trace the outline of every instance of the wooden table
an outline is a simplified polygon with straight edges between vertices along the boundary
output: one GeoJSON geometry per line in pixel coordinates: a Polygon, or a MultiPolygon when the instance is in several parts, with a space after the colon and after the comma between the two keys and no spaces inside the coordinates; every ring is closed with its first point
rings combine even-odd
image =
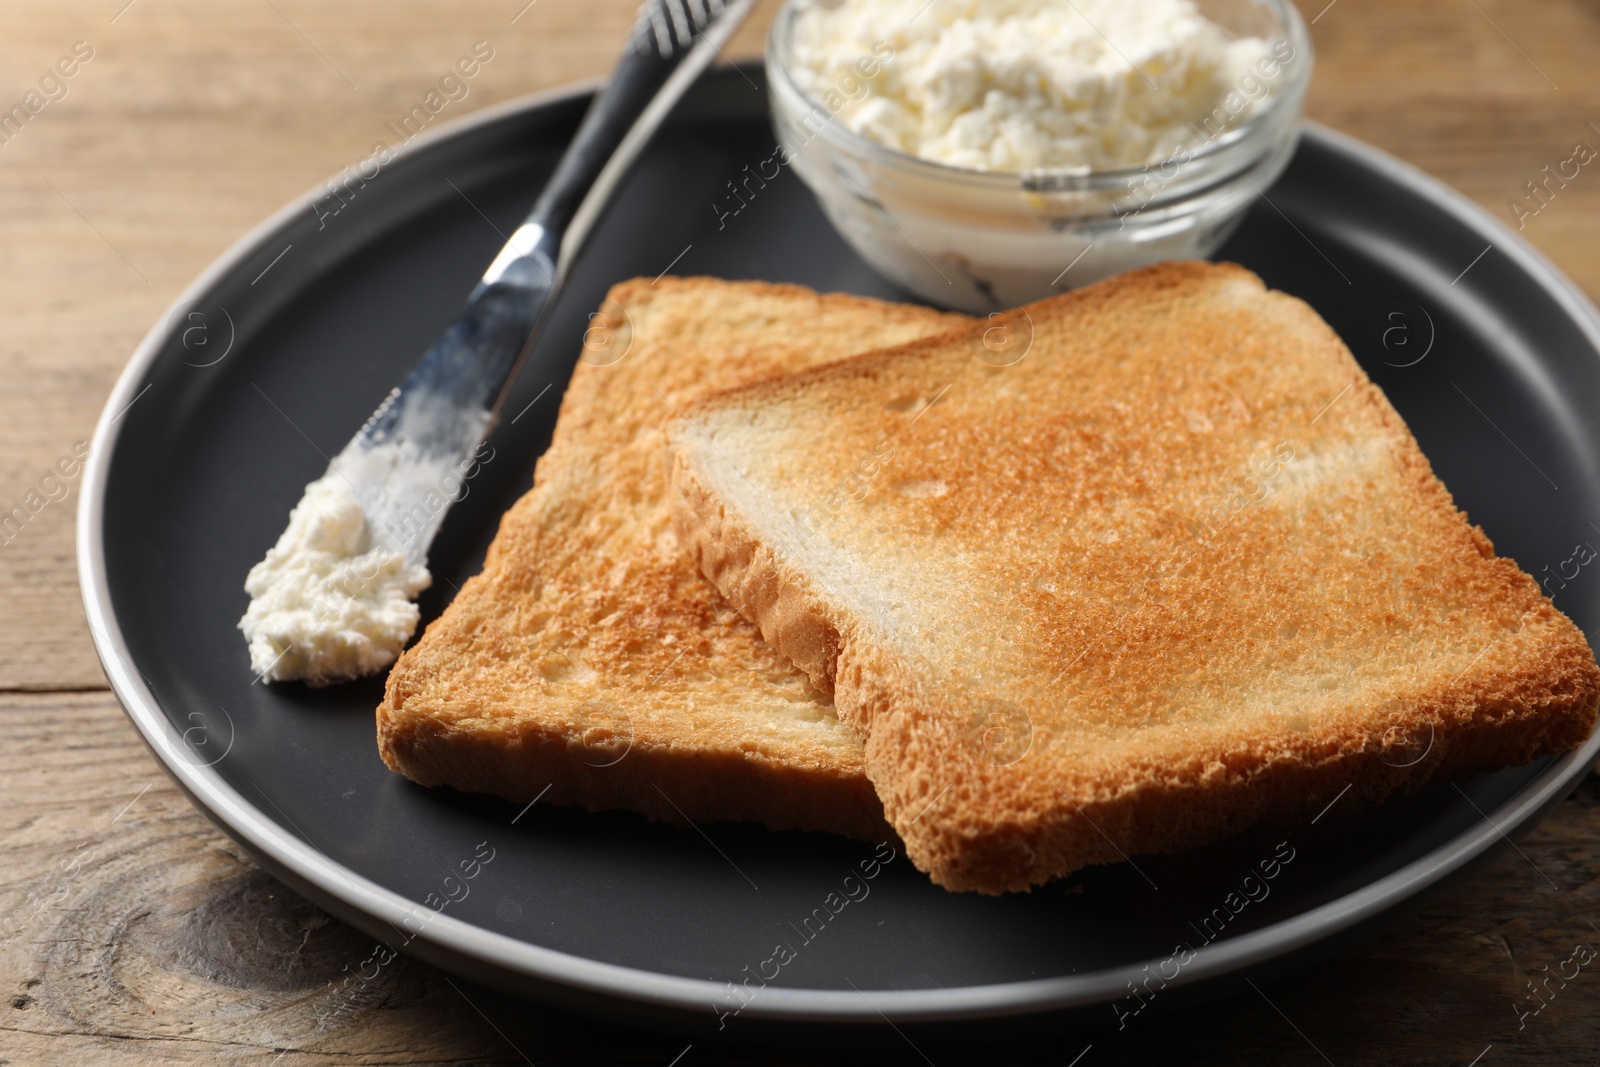
{"type": "MultiPolygon", "coordinates": [[[[46,85],[55,98],[0,147],[0,511],[21,500],[90,430],[113,380],[143,333],[189,280],[232,241],[285,201],[366,154],[385,123],[409,111],[457,58],[485,40],[495,55],[449,115],[606,71],[627,29],[634,0],[52,0],[8,0],[0,14],[0,103],[18,100],[77,45],[73,76],[46,85]]],[[[0,1063],[506,1064],[580,1062],[667,1064],[684,1051],[682,1039],[605,1027],[531,1007],[403,959],[352,995],[339,984],[369,954],[369,940],[277,885],[186,803],[151,760],[105,687],[79,608],[72,539],[75,485],[67,499],[48,502],[0,554],[0,1063]]],[[[1387,934],[1320,966],[1228,1003],[1042,1049],[925,1050],[935,1063],[1067,1060],[1094,1041],[1084,1063],[1594,1064],[1600,1056],[1600,976],[1586,970],[1519,1028],[1527,981],[1567,958],[1579,941],[1600,948],[1600,786],[1593,777],[1522,845],[1387,934]]],[[[1514,223],[1509,201],[1581,141],[1600,147],[1600,9],[1590,0],[1514,4],[1507,0],[1309,0],[1318,60],[1309,114],[1411,160],[1514,223]]],[[[1549,200],[1523,231],[1593,296],[1600,296],[1600,170],[1588,167],[1549,200]]],[[[805,1061],[803,1054],[694,1047],[680,1063],[805,1061]]],[[[731,52],[756,52],[772,1],[731,52]]]]}

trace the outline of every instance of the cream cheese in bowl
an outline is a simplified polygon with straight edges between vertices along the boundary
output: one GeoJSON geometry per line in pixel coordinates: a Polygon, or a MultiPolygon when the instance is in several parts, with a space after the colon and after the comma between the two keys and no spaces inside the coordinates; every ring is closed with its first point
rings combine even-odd
{"type": "Polygon", "coordinates": [[[1279,0],[928,0],[791,0],[774,24],[766,53],[780,147],[847,240],[883,273],[928,300],[973,311],[1009,306],[1157,260],[1206,256],[1225,240],[1250,200],[1276,177],[1291,154],[1311,58],[1304,27],[1293,7],[1279,0]]]}

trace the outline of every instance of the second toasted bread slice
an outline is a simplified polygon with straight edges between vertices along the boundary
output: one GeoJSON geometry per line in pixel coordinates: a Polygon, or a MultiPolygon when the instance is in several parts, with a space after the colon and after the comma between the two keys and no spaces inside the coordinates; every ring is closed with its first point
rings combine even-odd
{"type": "Polygon", "coordinates": [[[837,721],[830,702],[763,640],[686,561],[669,526],[663,428],[685,406],[713,391],[961,326],[968,320],[908,306],[781,285],[667,277],[621,283],[593,318],[549,448],[538,464],[534,487],[506,514],[483,567],[392,669],[377,717],[379,749],[388,766],[419,782],[506,797],[632,811],[675,824],[733,819],[876,838],[886,833],[879,803],[863,772],[860,742],[837,721]]]}
{"type": "Polygon", "coordinates": [[[865,730],[867,770],[911,858],[943,886],[992,892],[1016,890],[1085,865],[1206,842],[1264,817],[1308,817],[1348,790],[1347,808],[1442,775],[1512,765],[1580,744],[1594,724],[1600,673],[1581,632],[1458,511],[1394,410],[1315,311],[1235,266],[1183,263],[1153,267],[1025,308],[1006,321],[740,390],[697,407],[673,432],[675,519],[704,572],[836,701],[841,718],[865,730]]]}

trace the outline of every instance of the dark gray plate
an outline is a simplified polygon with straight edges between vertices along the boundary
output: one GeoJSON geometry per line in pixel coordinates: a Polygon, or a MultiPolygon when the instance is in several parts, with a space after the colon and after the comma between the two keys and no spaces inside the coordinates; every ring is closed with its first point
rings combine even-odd
{"type": "MultiPolygon", "coordinates": [[[[1174,977],[1151,1004],[1175,1005],[1304,959],[1372,928],[1532,825],[1577,783],[1600,741],[1564,758],[1438,787],[1349,819],[1335,806],[1313,826],[1257,830],[1201,850],[1090,870],[1030,894],[997,899],[945,893],[897,857],[841,912],[803,924],[873,849],[845,839],[723,824],[682,832],[624,814],[600,815],[423,790],[384,769],[372,739],[379,680],[322,690],[254,684],[236,622],[247,604],[241,580],[281,530],[289,507],[446,322],[530,201],[588,101],[581,89],[502,106],[412,145],[338,205],[321,189],[248,236],[199,280],[133,356],[96,433],[79,520],[81,584],[100,654],[116,691],[153,752],[195,803],[277,877],[377,938],[476,980],[628,1021],[677,1027],[711,1040],[736,1000],[726,984],[777,972],[722,1032],[753,1038],[824,1021],[832,1037],[895,1023],[925,1030],[999,1017],[1114,1024],[1146,966],[1174,977]],[[1294,856],[1246,902],[1246,877],[1275,854],[1294,856]],[[780,942],[794,951],[782,967],[767,962],[780,942]],[[1165,964],[1180,941],[1200,951],[1165,964]]],[[[1222,253],[1313,304],[1345,338],[1406,418],[1447,486],[1504,551],[1533,573],[1572,572],[1575,543],[1600,543],[1599,319],[1575,288],[1516,237],[1442,186],[1378,152],[1312,127],[1285,176],[1222,253]]],[[[662,271],[783,280],[880,296],[897,295],[841,244],[800,182],[785,172],[725,219],[727,183],[774,154],[758,70],[710,75],[679,109],[610,210],[510,400],[489,462],[449,518],[429,560],[437,580],[421,606],[430,619],[479,563],[501,513],[529,484],[534,461],[546,444],[586,319],[613,281],[662,271]]],[[[1555,589],[1557,603],[1590,632],[1600,617],[1593,566],[1555,589]]]]}

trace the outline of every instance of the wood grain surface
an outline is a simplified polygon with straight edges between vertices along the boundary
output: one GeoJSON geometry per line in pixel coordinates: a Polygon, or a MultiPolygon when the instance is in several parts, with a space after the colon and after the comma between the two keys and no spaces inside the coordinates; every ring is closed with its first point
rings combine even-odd
{"type": "MultiPolygon", "coordinates": [[[[46,504],[0,541],[0,1064],[625,1064],[810,1062],[803,1052],[709,1047],[578,1019],[511,1000],[405,958],[353,982],[373,945],[264,875],[170,786],[105,689],[78,604],[72,537],[77,482],[44,479],[89,434],[113,381],[140,338],[185,284],[240,235],[286,201],[367,153],[385,123],[410,109],[456,58],[486,40],[495,56],[442,118],[606,71],[632,17],[633,0],[93,0],[8,0],[0,10],[0,105],[19,100],[63,57],[91,53],[42,111],[0,148],[0,511],[39,491],[46,504]]],[[[1600,788],[1593,777],[1540,828],[1503,857],[1389,932],[1338,958],[1226,1002],[1107,1033],[1040,1046],[916,1049],[828,1057],[845,1063],[1068,1063],[1091,1043],[1083,1064],[1594,1064],[1600,1056],[1600,966],[1583,969],[1526,1018],[1527,984],[1555,972],[1580,942],[1600,949],[1600,788]]],[[[1387,149],[1445,180],[1524,232],[1592,296],[1600,296],[1600,172],[1587,167],[1540,206],[1523,188],[1583,141],[1600,148],[1600,6],[1591,0],[1312,1],[1303,5],[1318,52],[1309,115],[1387,149]]],[[[754,55],[774,2],[770,0],[729,54],[754,55]]]]}

